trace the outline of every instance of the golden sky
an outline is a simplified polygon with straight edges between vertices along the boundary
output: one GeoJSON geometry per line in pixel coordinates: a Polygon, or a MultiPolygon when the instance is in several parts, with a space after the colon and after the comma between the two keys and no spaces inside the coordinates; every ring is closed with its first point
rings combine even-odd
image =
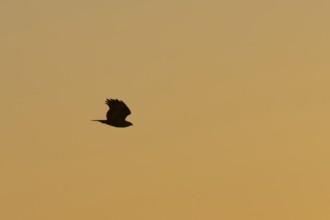
{"type": "Polygon", "coordinates": [[[287,0],[272,1],[166,0],[151,1],[61,0],[54,1],[28,0],[1,0],[0,5],[0,92],[1,104],[0,175],[0,219],[11,220],[219,220],[330,220],[330,116],[330,40],[330,1],[320,0],[309,1],[287,0]],[[89,120],[105,118],[107,107],[104,102],[107,97],[123,99],[133,112],[128,118],[135,126],[123,129],[114,128],[89,120]]]}

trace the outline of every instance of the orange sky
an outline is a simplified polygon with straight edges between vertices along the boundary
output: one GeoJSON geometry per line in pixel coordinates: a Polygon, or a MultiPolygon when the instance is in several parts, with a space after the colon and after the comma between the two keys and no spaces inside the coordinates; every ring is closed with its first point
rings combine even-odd
{"type": "Polygon", "coordinates": [[[0,173],[0,219],[9,220],[132,220],[295,220],[330,220],[330,139],[328,135],[330,127],[330,80],[329,1],[300,1],[296,0],[264,1],[259,0],[215,1],[210,0],[172,1],[125,1],[85,0],[45,1],[32,0],[28,1],[1,1],[0,6],[0,90],[1,106],[0,173]],[[106,98],[122,98],[133,112],[128,118],[135,126],[124,129],[113,128],[89,120],[105,118],[107,107],[104,103],[106,98]]]}

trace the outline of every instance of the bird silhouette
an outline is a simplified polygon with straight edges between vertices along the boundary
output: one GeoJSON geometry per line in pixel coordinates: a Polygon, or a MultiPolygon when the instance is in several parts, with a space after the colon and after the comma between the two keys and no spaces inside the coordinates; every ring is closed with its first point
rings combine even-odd
{"type": "Polygon", "coordinates": [[[125,120],[127,116],[131,114],[131,112],[127,105],[122,101],[117,99],[107,99],[105,103],[109,106],[109,109],[106,115],[107,119],[108,120],[93,120],[91,121],[96,121],[109,125],[116,127],[126,127],[134,125],[130,122],[125,120]]]}

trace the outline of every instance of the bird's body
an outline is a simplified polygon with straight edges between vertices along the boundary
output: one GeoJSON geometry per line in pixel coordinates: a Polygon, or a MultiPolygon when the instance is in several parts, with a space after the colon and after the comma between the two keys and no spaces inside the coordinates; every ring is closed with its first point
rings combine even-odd
{"type": "Polygon", "coordinates": [[[107,98],[106,103],[109,107],[109,109],[106,116],[107,116],[107,120],[93,120],[91,121],[96,121],[109,125],[116,127],[127,127],[133,125],[132,123],[125,120],[127,116],[131,114],[131,111],[123,101],[116,99],[108,99],[107,98]]]}
{"type": "Polygon", "coordinates": [[[131,122],[126,121],[120,122],[116,122],[105,120],[91,120],[93,121],[97,121],[111,126],[118,127],[127,127],[133,125],[131,122]]]}

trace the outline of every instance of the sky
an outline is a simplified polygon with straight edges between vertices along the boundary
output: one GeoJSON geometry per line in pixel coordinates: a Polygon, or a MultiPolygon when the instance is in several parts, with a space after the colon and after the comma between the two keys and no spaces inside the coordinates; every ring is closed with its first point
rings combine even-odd
{"type": "Polygon", "coordinates": [[[0,174],[0,219],[13,220],[103,220],[107,219],[118,220],[243,220],[330,220],[330,140],[329,136],[330,122],[330,80],[329,1],[281,0],[275,1],[175,0],[139,1],[71,0],[45,1],[1,0],[0,5],[0,94],[1,104],[0,174]],[[104,102],[106,98],[117,98],[123,100],[133,112],[128,118],[134,125],[125,129],[111,127],[90,120],[104,118],[108,109],[104,102]]]}

